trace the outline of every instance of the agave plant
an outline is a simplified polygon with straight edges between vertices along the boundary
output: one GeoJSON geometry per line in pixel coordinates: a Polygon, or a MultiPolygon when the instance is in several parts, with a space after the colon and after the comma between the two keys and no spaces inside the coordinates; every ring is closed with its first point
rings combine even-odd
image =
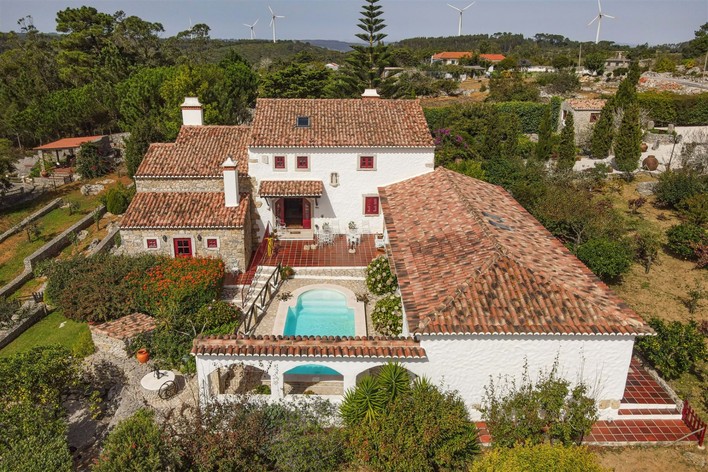
{"type": "Polygon", "coordinates": [[[393,402],[398,397],[410,391],[411,381],[408,371],[398,363],[388,363],[378,372],[377,377],[379,386],[384,393],[387,403],[393,402]]]}
{"type": "Polygon", "coordinates": [[[347,391],[340,410],[342,417],[347,425],[352,425],[360,423],[362,421],[370,422],[379,414],[383,411],[387,403],[385,392],[381,387],[377,378],[372,376],[366,376],[360,382],[355,389],[347,391]]]}

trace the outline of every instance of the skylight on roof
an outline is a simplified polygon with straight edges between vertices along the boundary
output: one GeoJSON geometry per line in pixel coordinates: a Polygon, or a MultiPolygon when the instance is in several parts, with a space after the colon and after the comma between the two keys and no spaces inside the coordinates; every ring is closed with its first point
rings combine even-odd
{"type": "Polygon", "coordinates": [[[505,224],[489,219],[491,220],[488,220],[491,225],[497,228],[508,231],[512,231],[512,228],[509,226],[505,224]]]}
{"type": "Polygon", "coordinates": [[[498,222],[503,222],[503,218],[502,218],[497,215],[484,211],[482,211],[482,214],[488,218],[498,222]]]}
{"type": "Polygon", "coordinates": [[[310,125],[310,117],[306,116],[298,116],[296,122],[296,126],[299,127],[309,127],[310,125]]]}

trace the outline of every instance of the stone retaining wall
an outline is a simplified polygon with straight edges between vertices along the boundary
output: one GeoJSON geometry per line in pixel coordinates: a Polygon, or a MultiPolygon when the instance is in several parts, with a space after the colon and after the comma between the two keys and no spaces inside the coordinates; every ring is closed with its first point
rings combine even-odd
{"type": "Polygon", "coordinates": [[[57,198],[36,212],[22,220],[21,222],[11,228],[0,235],[0,243],[11,236],[21,231],[26,225],[35,220],[43,216],[62,205],[63,201],[62,198],[57,198]]]}
{"type": "Polygon", "coordinates": [[[115,238],[116,234],[120,231],[119,225],[115,225],[117,226],[107,234],[92,250],[88,252],[87,256],[90,257],[97,254],[110,250],[114,246],[115,242],[115,238]]]}
{"type": "Polygon", "coordinates": [[[55,255],[71,243],[71,234],[79,232],[94,223],[94,214],[98,212],[101,216],[105,211],[105,206],[101,205],[83,218],[37,250],[31,255],[24,259],[24,271],[12,281],[0,289],[0,297],[6,297],[13,293],[25,283],[33,277],[33,270],[37,262],[48,258],[55,255]]]}
{"type": "Polygon", "coordinates": [[[10,329],[0,340],[0,350],[5,347],[18,337],[31,326],[42,318],[47,315],[46,305],[42,304],[37,304],[32,310],[29,316],[10,329]]]}

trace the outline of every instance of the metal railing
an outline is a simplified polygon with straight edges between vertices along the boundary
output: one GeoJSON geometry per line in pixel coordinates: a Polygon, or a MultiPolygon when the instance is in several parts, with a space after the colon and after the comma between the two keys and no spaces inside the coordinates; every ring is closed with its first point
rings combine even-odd
{"type": "Polygon", "coordinates": [[[273,273],[269,276],[264,285],[255,297],[250,306],[243,315],[243,321],[238,330],[246,334],[251,334],[256,327],[260,317],[264,314],[278,289],[282,281],[281,271],[282,267],[279,262],[273,273]]]}
{"type": "Polygon", "coordinates": [[[690,406],[688,401],[684,401],[682,412],[682,419],[692,432],[691,434],[695,435],[698,441],[698,447],[703,447],[707,425],[690,406]]]}

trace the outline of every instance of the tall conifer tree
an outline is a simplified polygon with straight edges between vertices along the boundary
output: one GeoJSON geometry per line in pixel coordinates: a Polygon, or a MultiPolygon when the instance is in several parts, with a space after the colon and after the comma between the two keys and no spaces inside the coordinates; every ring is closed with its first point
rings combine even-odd
{"type": "Polygon", "coordinates": [[[571,112],[566,116],[564,129],[562,129],[559,148],[559,156],[557,164],[557,170],[562,171],[571,170],[575,163],[576,153],[575,140],[574,123],[573,114],[571,112]]]}
{"type": "Polygon", "coordinates": [[[638,162],[641,155],[641,141],[642,135],[639,120],[639,110],[638,105],[632,104],[624,110],[622,121],[616,138],[614,147],[615,151],[615,160],[617,168],[628,175],[638,167],[638,162]]]}
{"type": "Polygon", "coordinates": [[[552,144],[551,140],[552,134],[552,120],[551,107],[548,106],[541,121],[540,126],[537,145],[535,149],[535,156],[540,161],[545,161],[550,158],[552,151],[552,144]]]}
{"type": "Polygon", "coordinates": [[[597,159],[602,159],[607,158],[612,147],[612,143],[614,135],[614,116],[616,111],[615,100],[612,98],[607,100],[606,104],[602,110],[599,118],[593,129],[592,133],[590,146],[592,156],[597,159]]]}
{"type": "Polygon", "coordinates": [[[383,12],[378,4],[379,0],[367,0],[362,7],[361,17],[357,26],[365,32],[354,35],[367,44],[363,45],[352,45],[354,50],[349,56],[346,61],[350,69],[350,74],[348,79],[349,91],[352,95],[359,95],[367,88],[376,89],[381,83],[381,76],[389,58],[388,48],[382,41],[388,35],[382,32],[386,25],[381,17],[383,12]]]}

